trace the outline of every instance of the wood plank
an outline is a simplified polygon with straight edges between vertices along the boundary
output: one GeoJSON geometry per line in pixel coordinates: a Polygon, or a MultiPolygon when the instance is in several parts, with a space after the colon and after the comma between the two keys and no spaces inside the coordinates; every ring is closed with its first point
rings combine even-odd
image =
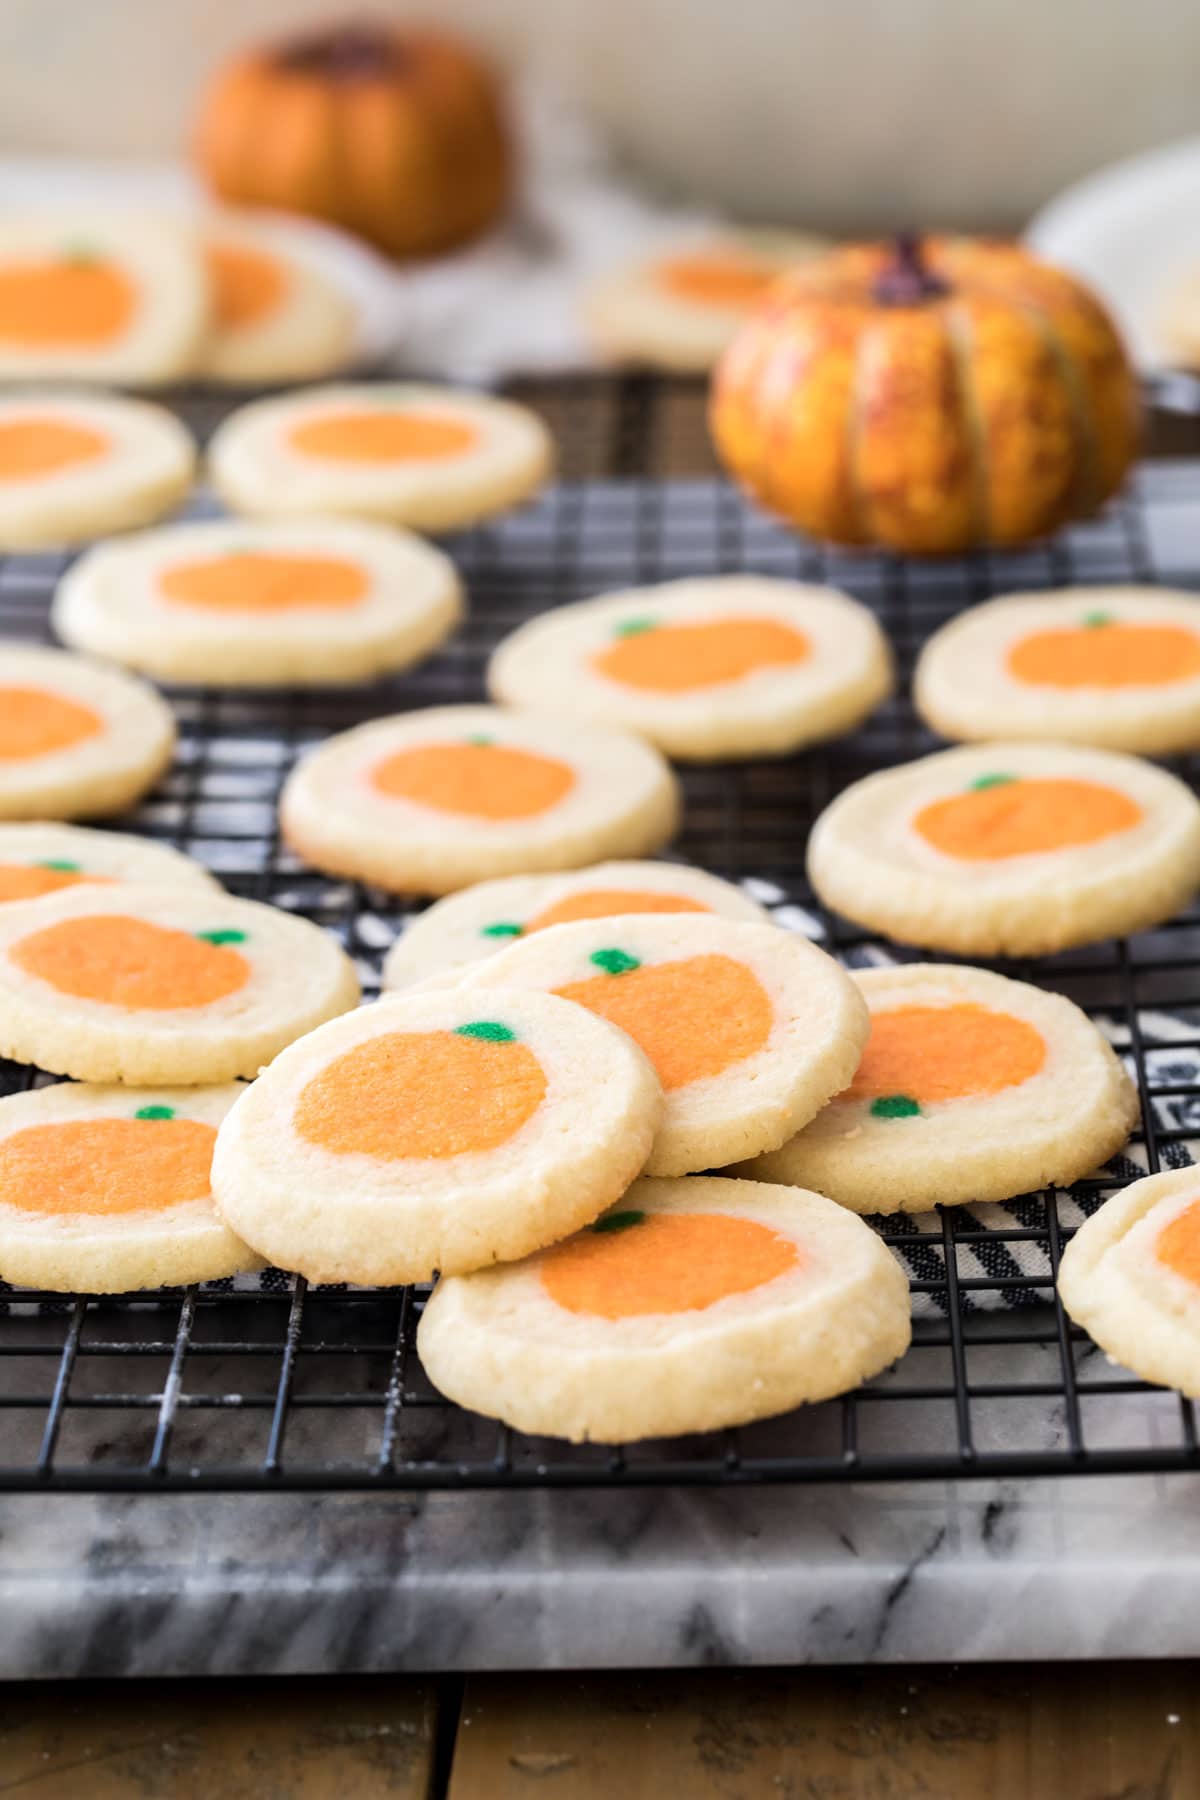
{"type": "Polygon", "coordinates": [[[1173,1663],[866,1670],[726,1671],[668,1674],[473,1678],[467,1683],[448,1800],[517,1800],[535,1793],[557,1800],[817,1800],[1178,1800],[1192,1800],[1200,1790],[1200,1664],[1173,1663]]]}
{"type": "Polygon", "coordinates": [[[428,1800],[434,1756],[435,1690],[432,1681],[399,1677],[366,1680],[300,1678],[237,1683],[206,1681],[4,1684],[0,1689],[0,1796],[31,1800],[266,1800],[428,1800]]]}

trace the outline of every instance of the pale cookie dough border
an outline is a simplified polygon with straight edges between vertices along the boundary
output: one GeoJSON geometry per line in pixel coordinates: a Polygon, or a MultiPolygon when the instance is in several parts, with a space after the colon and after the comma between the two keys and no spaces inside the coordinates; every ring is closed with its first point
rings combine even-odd
{"type": "Polygon", "coordinates": [[[488,689],[498,701],[580,716],[641,734],[670,756],[700,761],[788,754],[806,744],[853,730],[892,691],[892,653],[871,609],[833,588],[752,575],[727,575],[684,579],[609,594],[544,612],[505,638],[493,653],[488,666],[488,689]],[[738,679],[679,694],[652,693],[627,687],[592,669],[592,657],[616,642],[616,627],[643,616],[667,627],[724,619],[768,618],[801,632],[809,641],[810,655],[798,664],[762,668],[738,679]]]}
{"type": "Polygon", "coordinates": [[[346,293],[313,261],[295,253],[287,222],[235,209],[219,209],[201,215],[196,226],[204,247],[214,246],[263,254],[279,266],[285,286],[283,301],[262,318],[234,327],[211,320],[197,359],[197,373],[206,380],[234,387],[261,383],[302,381],[328,377],[353,361],[357,328],[355,309],[346,293]]]}
{"type": "Polygon", "coordinates": [[[459,1272],[525,1255],[589,1223],[621,1194],[643,1166],[662,1112],[662,1092],[650,1065],[625,1033],[554,996],[507,991],[481,996],[454,991],[415,996],[357,1010],[292,1045],[240,1099],[221,1132],[212,1172],[218,1208],[231,1227],[277,1265],[296,1270],[313,1280],[385,1285],[430,1279],[436,1269],[459,1272]],[[372,1039],[398,1032],[450,1031],[482,1017],[512,1028],[542,1064],[548,1085],[541,1106],[512,1138],[493,1149],[446,1157],[381,1160],[369,1155],[335,1154],[298,1136],[294,1110],[307,1084],[339,1057],[372,1039]]]}
{"type": "Polygon", "coordinates": [[[867,1039],[869,1016],[861,994],[839,964],[807,940],[774,927],[687,914],[644,914],[553,926],[464,971],[458,983],[462,993],[512,985],[550,991],[603,973],[588,960],[594,950],[615,946],[651,966],[707,955],[723,955],[746,966],[766,991],[775,1016],[763,1048],[723,1070],[668,1093],[662,1125],[646,1165],[647,1174],[672,1177],[724,1166],[779,1146],[851,1080],[867,1039]]]}
{"type": "MultiPolygon", "coordinates": [[[[0,822],[0,865],[39,866],[50,860],[69,860],[79,862],[80,886],[88,875],[101,877],[105,885],[110,881],[160,886],[177,884],[223,894],[224,888],[206,867],[191,856],[158,841],[116,831],[100,830],[64,823],[0,822]]],[[[0,905],[21,903],[0,901],[0,905]]]]}
{"type": "Polygon", "coordinates": [[[528,499],[549,478],[553,464],[553,440],[539,417],[524,406],[466,390],[415,384],[388,384],[322,386],[254,402],[234,412],[219,426],[209,446],[209,470],[214,487],[234,512],[275,517],[313,512],[344,513],[394,522],[424,531],[457,530],[528,499]],[[477,428],[480,442],[457,457],[397,464],[353,464],[305,455],[289,448],[284,439],[291,428],[330,412],[385,409],[389,404],[406,411],[459,418],[477,428]]]}
{"type": "Polygon", "coordinates": [[[571,869],[589,864],[601,856],[634,857],[660,849],[677,830],[681,804],[678,782],[657,752],[637,738],[596,727],[569,726],[550,716],[479,706],[428,708],[374,721],[332,737],[305,755],[282,788],[280,818],[284,840],[303,860],[326,872],[371,882],[391,891],[439,895],[504,874],[571,869]],[[495,821],[445,812],[374,792],[369,783],[369,770],[390,754],[411,745],[462,740],[475,734],[571,764],[577,783],[560,803],[533,818],[495,821]]]}
{"type": "Polygon", "coordinates": [[[1041,1035],[1048,1051],[1042,1068],[1024,1082],[992,1094],[936,1102],[918,1118],[875,1119],[868,1100],[832,1101],[784,1147],[738,1169],[746,1177],[813,1188],[859,1214],[925,1212],[936,1206],[1002,1201],[1051,1185],[1068,1186],[1105,1162],[1125,1145],[1141,1111],[1136,1089],[1101,1033],[1078,1007],[1062,996],[988,971],[955,965],[909,964],[852,972],[852,978],[873,1007],[872,1017],[898,1006],[975,1004],[1028,1021],[1041,1035]]]}
{"type": "Polygon", "coordinates": [[[148,524],[170,511],[188,492],[196,466],[196,447],[187,429],[166,409],[142,400],[74,389],[15,388],[0,397],[0,426],[25,418],[47,418],[91,428],[107,435],[111,443],[107,453],[51,474],[23,481],[0,480],[0,550],[33,550],[73,545],[97,536],[148,524]]]}
{"type": "Polygon", "coordinates": [[[267,521],[219,519],[170,525],[93,547],[73,565],[56,589],[52,609],[53,627],[64,642],[167,681],[245,686],[351,683],[407,668],[439,647],[460,621],[465,609],[462,585],[453,562],[434,546],[399,528],[342,518],[267,521]],[[300,608],[267,614],[238,613],[187,606],[163,598],[156,581],[164,566],[246,551],[280,555],[340,557],[358,564],[368,579],[368,592],[349,609],[300,608]]]}
{"type": "Polygon", "coordinates": [[[829,241],[813,234],[765,229],[755,231],[723,232],[689,240],[598,277],[582,294],[579,311],[588,334],[602,355],[611,362],[639,363],[681,373],[707,373],[743,323],[751,308],[707,303],[668,291],[656,277],[663,264],[683,258],[731,256],[758,262],[778,273],[825,252],[829,241]]]}
{"type": "Polygon", "coordinates": [[[727,1297],[701,1312],[608,1320],[572,1315],[549,1300],[541,1286],[536,1260],[439,1282],[418,1328],[418,1353],[434,1386],[457,1404],[531,1434],[607,1443],[708,1431],[764,1418],[854,1389],[904,1354],[911,1339],[908,1281],[896,1260],[864,1222],[816,1194],[721,1178],[692,1177],[681,1181],[637,1181],[618,1209],[683,1213],[709,1211],[755,1220],[800,1243],[807,1258],[801,1268],[746,1293],[727,1297]]]}
{"type": "MultiPolygon", "coordinates": [[[[45,1215],[0,1200],[0,1279],[22,1286],[62,1292],[111,1293],[212,1280],[258,1270],[262,1262],[225,1226],[207,1194],[167,1208],[113,1215],[85,1214],[45,1215]]],[[[141,1088],[65,1083],[0,1098],[0,1142],[26,1127],[107,1117],[133,1117],[141,1107],[167,1106],[184,1118],[218,1126],[242,1091],[240,1083],[207,1088],[141,1088]]]]}
{"type": "Polygon", "coordinates": [[[846,790],[821,814],[809,838],[808,876],[823,904],[846,918],[902,942],[970,956],[1036,955],[1132,933],[1170,918],[1190,902],[1200,881],[1200,803],[1181,781],[1149,763],[1118,753],[1057,744],[991,743],[946,751],[867,776],[846,790]],[[973,864],[946,857],[920,839],[907,823],[926,804],[965,790],[974,778],[994,772],[1088,780],[1121,788],[1144,809],[1144,820],[1129,831],[1071,850],[973,864]]]}
{"type": "Polygon", "coordinates": [[[105,721],[105,731],[43,756],[0,762],[0,819],[44,821],[106,815],[124,811],[153,786],[172,762],[177,732],[172,711],[149,685],[117,669],[73,654],[30,644],[0,641],[0,685],[39,687],[91,708],[105,721]]]}
{"type": "Polygon", "coordinates": [[[1111,613],[1115,622],[1182,625],[1200,634],[1200,596],[1166,588],[1123,586],[1074,588],[999,596],[959,614],[933,634],[920,653],[914,677],[914,705],[928,724],[947,738],[970,741],[1025,738],[1086,744],[1147,755],[1163,755],[1200,748],[1200,675],[1176,683],[1115,689],[1039,687],[1016,679],[1006,667],[1009,651],[1032,632],[1077,627],[1088,613],[1111,613]]]}
{"type": "Polygon", "coordinates": [[[1200,1167],[1191,1167],[1146,1177],[1117,1194],[1080,1227],[1063,1252],[1057,1286],[1064,1307],[1072,1319],[1086,1330],[1111,1360],[1119,1362],[1144,1379],[1200,1398],[1200,1312],[1196,1287],[1156,1260],[1152,1249],[1161,1230],[1200,1195],[1200,1167]]]}
{"type": "Polygon", "coordinates": [[[84,885],[0,908],[0,1055],[85,1081],[198,1086],[252,1076],[286,1044],[356,1004],[360,989],[352,963],[333,936],[307,919],[263,904],[181,886],[152,888],[131,884],[112,888],[84,885]],[[244,988],[204,1007],[135,1011],[63,993],[12,963],[7,952],[18,940],[63,921],[107,914],[130,916],[185,933],[232,928],[249,933],[249,942],[235,946],[253,966],[244,988]]]}
{"type": "Polygon", "coordinates": [[[415,982],[426,983],[435,975],[449,978],[505,948],[517,936],[484,938],[481,927],[494,921],[521,924],[573,896],[604,889],[678,894],[703,904],[712,915],[765,924],[770,922],[766,909],[732,883],[690,865],[656,861],[608,861],[567,874],[522,875],[481,882],[441,900],[410,920],[383,960],[384,991],[403,991],[415,982]]]}

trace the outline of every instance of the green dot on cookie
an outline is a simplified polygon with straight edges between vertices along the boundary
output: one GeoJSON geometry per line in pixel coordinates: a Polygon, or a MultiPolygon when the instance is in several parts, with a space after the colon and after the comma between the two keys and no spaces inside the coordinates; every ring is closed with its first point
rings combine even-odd
{"type": "Polygon", "coordinates": [[[595,1233],[607,1234],[620,1232],[642,1224],[646,1216],[643,1211],[630,1209],[609,1214],[596,1221],[589,1229],[595,1233]]]}
{"type": "Polygon", "coordinates": [[[601,948],[591,953],[589,961],[609,975],[617,976],[634,971],[641,966],[639,959],[618,948],[601,948]]]}
{"type": "Polygon", "coordinates": [[[247,932],[234,928],[220,928],[216,929],[199,931],[194,934],[197,939],[218,946],[238,944],[244,943],[247,938],[247,932]]]}
{"type": "Polygon", "coordinates": [[[70,873],[81,873],[81,865],[76,861],[67,859],[51,858],[38,860],[32,866],[55,872],[70,873]]]}
{"type": "Polygon", "coordinates": [[[642,616],[629,619],[618,624],[614,629],[614,636],[621,638],[642,634],[657,629],[658,621],[651,617],[642,616]]]}
{"type": "Polygon", "coordinates": [[[907,1095],[897,1094],[886,1096],[881,1096],[873,1100],[869,1109],[872,1116],[885,1119],[905,1118],[921,1115],[921,1108],[919,1102],[907,1095]]]}
{"type": "Polygon", "coordinates": [[[455,1028],[455,1034],[489,1042],[514,1042],[517,1036],[512,1029],[497,1021],[485,1020],[478,1020],[468,1022],[455,1028]]]}
{"type": "Polygon", "coordinates": [[[157,1103],[138,1108],[134,1115],[137,1120],[147,1121],[170,1120],[175,1118],[175,1108],[157,1103]]]}
{"type": "Polygon", "coordinates": [[[1003,772],[992,772],[983,774],[970,781],[968,791],[981,791],[998,786],[1014,783],[1019,779],[1015,774],[1003,772]]]}
{"type": "Polygon", "coordinates": [[[517,937],[523,934],[524,928],[521,924],[507,921],[498,921],[479,928],[484,937],[503,938],[517,937]]]}

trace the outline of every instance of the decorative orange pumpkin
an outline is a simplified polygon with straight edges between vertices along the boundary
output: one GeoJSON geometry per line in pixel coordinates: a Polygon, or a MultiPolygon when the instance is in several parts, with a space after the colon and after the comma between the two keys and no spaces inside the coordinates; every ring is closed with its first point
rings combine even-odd
{"type": "Polygon", "coordinates": [[[220,71],[202,102],[195,143],[196,160],[209,185],[224,199],[316,216],[358,234],[397,258],[434,254],[460,244],[488,228],[505,206],[511,183],[510,147],[496,80],[474,51],[442,32],[396,29],[380,24],[340,27],[243,54],[220,71]]]}
{"type": "Polygon", "coordinates": [[[975,545],[1023,543],[1093,511],[1117,490],[1137,450],[1139,411],[1135,377],[1114,326],[1098,301],[1080,282],[1009,243],[960,238],[896,240],[896,244],[849,245],[786,273],[767,294],[724,354],[714,377],[710,421],[718,452],[734,476],[764,505],[814,535],[845,544],[880,543],[911,554],[954,553],[975,545]]]}

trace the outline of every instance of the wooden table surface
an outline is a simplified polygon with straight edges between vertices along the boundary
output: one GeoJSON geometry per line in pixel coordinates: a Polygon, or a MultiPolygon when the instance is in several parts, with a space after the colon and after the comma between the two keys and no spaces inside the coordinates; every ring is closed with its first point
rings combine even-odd
{"type": "Polygon", "coordinates": [[[18,1686],[0,1687],[0,1794],[43,1800],[529,1800],[978,1800],[1194,1800],[1200,1792],[1200,1662],[1166,1664],[771,1671],[712,1670],[688,1674],[479,1676],[462,1683],[413,1677],[18,1686]]]}

